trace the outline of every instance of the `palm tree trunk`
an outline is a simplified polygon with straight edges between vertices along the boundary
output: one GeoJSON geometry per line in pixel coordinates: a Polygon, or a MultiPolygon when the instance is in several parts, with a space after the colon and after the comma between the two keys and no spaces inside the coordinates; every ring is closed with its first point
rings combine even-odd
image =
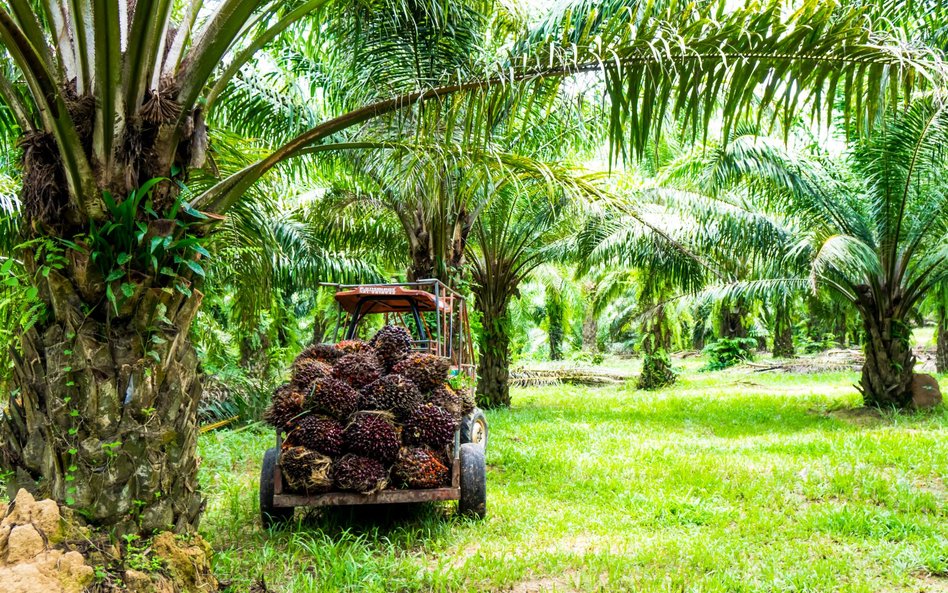
{"type": "Polygon", "coordinates": [[[744,312],[742,307],[726,304],[722,306],[719,319],[720,324],[719,329],[720,336],[724,338],[742,338],[747,336],[747,330],[744,324],[744,312]]]}
{"type": "Polygon", "coordinates": [[[860,307],[865,331],[864,351],[866,360],[862,372],[859,388],[862,393],[865,405],[870,406],[905,408],[912,402],[911,389],[915,360],[910,341],[911,331],[904,320],[889,316],[878,315],[875,309],[860,307]]]}
{"type": "Polygon", "coordinates": [[[586,312],[584,316],[582,328],[582,347],[583,351],[594,353],[598,353],[598,320],[591,306],[587,306],[586,312]]]}
{"type": "Polygon", "coordinates": [[[510,357],[509,334],[507,330],[506,301],[502,304],[481,304],[481,298],[476,298],[476,305],[482,316],[482,330],[479,348],[477,397],[478,405],[483,408],[509,407],[511,402],[509,390],[509,375],[510,357]]]}
{"type": "Polygon", "coordinates": [[[793,357],[795,354],[792,336],[792,323],[789,308],[783,302],[778,302],[775,307],[774,340],[772,353],[774,357],[787,358],[793,357]]]}
{"type": "Polygon", "coordinates": [[[938,310],[937,342],[936,345],[936,371],[940,373],[948,372],[948,310],[942,305],[938,310]]]}
{"type": "Polygon", "coordinates": [[[41,279],[37,286],[49,310],[46,320],[21,335],[21,353],[15,356],[14,380],[18,390],[10,397],[0,430],[2,465],[16,471],[11,488],[23,487],[71,506],[94,525],[113,527],[120,533],[137,533],[172,528],[179,531],[196,525],[203,503],[198,489],[196,447],[198,431],[196,411],[202,390],[197,371],[199,360],[189,338],[189,329],[203,296],[195,289],[190,296],[139,283],[133,296],[122,303],[117,316],[102,299],[102,281],[91,281],[74,255],[70,265],[41,279]]]}
{"type": "Polygon", "coordinates": [[[671,337],[667,317],[663,306],[659,305],[655,310],[652,316],[647,320],[642,345],[644,355],[642,371],[638,383],[638,389],[656,389],[673,384],[676,380],[676,375],[672,369],[669,354],[671,343],[671,337]]]}
{"type": "Polygon", "coordinates": [[[549,349],[550,360],[557,361],[563,358],[562,348],[563,334],[563,307],[559,295],[550,296],[549,293],[546,300],[547,305],[549,349]]]}

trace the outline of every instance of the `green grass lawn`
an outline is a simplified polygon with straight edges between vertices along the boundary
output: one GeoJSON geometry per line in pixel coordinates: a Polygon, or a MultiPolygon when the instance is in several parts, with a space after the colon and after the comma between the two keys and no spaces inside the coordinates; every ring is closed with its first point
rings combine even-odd
{"type": "Polygon", "coordinates": [[[452,506],[393,507],[368,513],[363,509],[297,515],[297,521],[285,529],[266,531],[260,527],[256,495],[260,458],[273,439],[271,432],[255,428],[206,434],[200,443],[202,484],[209,503],[201,529],[216,548],[216,571],[240,590],[260,575],[280,593],[323,591],[723,591],[948,591],[948,411],[887,416],[860,412],[853,374],[787,375],[731,371],[699,374],[692,358],[678,386],[659,392],[636,392],[632,386],[595,388],[565,386],[513,390],[513,409],[489,413],[491,436],[488,458],[488,519],[480,521],[456,519],[452,506]]]}

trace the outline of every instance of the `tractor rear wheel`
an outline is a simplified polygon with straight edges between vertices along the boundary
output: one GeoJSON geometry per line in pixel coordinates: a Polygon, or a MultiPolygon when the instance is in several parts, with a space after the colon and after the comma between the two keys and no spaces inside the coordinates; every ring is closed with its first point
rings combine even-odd
{"type": "Polygon", "coordinates": [[[472,443],[464,443],[460,449],[460,496],[458,510],[460,514],[480,519],[486,517],[486,466],[484,449],[478,444],[472,443]]]}
{"type": "Polygon", "coordinates": [[[294,512],[294,508],[280,507],[274,507],[274,484],[275,472],[278,471],[279,449],[274,447],[267,450],[264,455],[261,470],[259,489],[259,495],[261,519],[264,528],[268,528],[277,523],[285,522],[291,519],[294,512]]]}

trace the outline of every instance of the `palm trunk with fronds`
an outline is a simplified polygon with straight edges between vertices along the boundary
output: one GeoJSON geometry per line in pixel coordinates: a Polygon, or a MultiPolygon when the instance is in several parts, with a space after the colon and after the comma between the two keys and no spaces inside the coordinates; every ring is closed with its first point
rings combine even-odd
{"type": "Polygon", "coordinates": [[[671,334],[664,305],[659,305],[649,317],[645,323],[645,330],[642,343],[642,349],[644,354],[642,371],[638,383],[638,389],[656,389],[673,384],[676,380],[676,375],[672,369],[669,354],[671,346],[671,334]]]}
{"type": "Polygon", "coordinates": [[[591,306],[587,306],[583,321],[582,330],[582,351],[593,353],[598,353],[598,319],[595,314],[594,310],[591,306]]]}
{"type": "Polygon", "coordinates": [[[117,313],[110,311],[102,277],[90,271],[88,259],[73,253],[63,268],[36,275],[43,299],[48,305],[48,318],[21,335],[21,352],[15,358],[16,397],[11,400],[3,418],[3,466],[15,469],[14,488],[24,487],[68,504],[95,524],[115,527],[120,532],[147,532],[171,528],[180,530],[195,525],[203,505],[197,482],[197,408],[201,393],[197,356],[189,338],[189,329],[203,297],[196,289],[187,294],[145,282],[134,285],[133,295],[122,302],[117,313]]]}
{"type": "Polygon", "coordinates": [[[493,294],[489,287],[474,286],[475,308],[481,315],[482,332],[479,347],[477,398],[478,405],[484,408],[508,407],[511,402],[509,390],[510,344],[507,311],[507,294],[493,294]]]}
{"type": "Polygon", "coordinates": [[[744,323],[745,312],[742,307],[735,305],[724,304],[721,308],[719,319],[719,333],[722,338],[742,338],[747,336],[747,329],[744,323]]]}
{"type": "Polygon", "coordinates": [[[563,322],[564,314],[562,301],[560,295],[548,295],[546,304],[548,321],[549,351],[550,360],[557,361],[563,358],[562,344],[564,332],[563,327],[563,322]]]}
{"type": "Polygon", "coordinates": [[[905,320],[894,314],[893,307],[879,306],[870,298],[865,295],[856,305],[862,316],[865,333],[864,347],[865,361],[862,371],[859,387],[866,406],[906,408],[912,400],[912,379],[916,359],[911,348],[911,330],[905,320]]]}
{"type": "Polygon", "coordinates": [[[938,308],[937,342],[936,343],[936,372],[941,373],[948,372],[948,307],[942,304],[938,308]]]}
{"type": "Polygon", "coordinates": [[[774,357],[785,358],[793,357],[795,354],[792,335],[792,321],[789,307],[781,301],[777,301],[775,308],[773,349],[772,353],[774,357]]]}

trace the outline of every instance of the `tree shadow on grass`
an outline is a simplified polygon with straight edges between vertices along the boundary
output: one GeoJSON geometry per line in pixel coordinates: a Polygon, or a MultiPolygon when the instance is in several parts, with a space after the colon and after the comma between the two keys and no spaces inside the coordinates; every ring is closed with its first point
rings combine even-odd
{"type": "Polygon", "coordinates": [[[321,533],[329,537],[351,536],[364,537],[367,542],[380,541],[406,549],[436,541],[448,534],[457,523],[454,503],[412,503],[377,505],[360,505],[303,509],[297,511],[297,519],[289,524],[295,530],[300,529],[321,533]]]}

